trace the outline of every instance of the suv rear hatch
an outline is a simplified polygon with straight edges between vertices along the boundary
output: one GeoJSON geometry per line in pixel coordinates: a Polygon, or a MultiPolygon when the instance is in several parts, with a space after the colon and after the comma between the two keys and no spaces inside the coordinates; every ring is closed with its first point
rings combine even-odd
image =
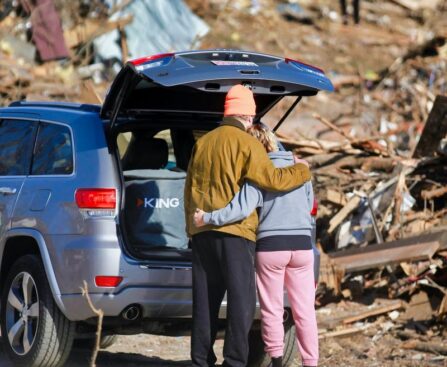
{"type": "MultiPolygon", "coordinates": [[[[130,181],[124,177],[131,177],[132,183],[153,185],[152,181],[160,179],[159,172],[154,173],[152,168],[143,172],[131,172],[123,166],[123,159],[129,167],[136,167],[128,162],[130,154],[124,157],[118,153],[117,135],[128,130],[133,133],[128,147],[137,142],[144,135],[149,137],[146,146],[160,142],[153,138],[158,131],[169,129],[172,137],[191,137],[183,145],[192,148],[194,132],[213,129],[221,121],[226,92],[235,84],[242,84],[252,89],[257,106],[257,114],[254,120],[259,120],[285,96],[296,96],[298,101],[301,97],[316,95],[320,90],[333,91],[333,86],[322,70],[296,60],[286,59],[258,53],[230,50],[206,50],[157,55],[130,61],[124,66],[112,84],[101,111],[101,117],[109,122],[108,126],[122,176],[122,204],[120,222],[126,224],[126,217],[136,217],[127,213],[126,196],[132,197],[138,207],[151,206],[151,211],[168,208],[157,207],[157,202],[141,196],[142,187],[138,188],[138,195],[126,193],[130,181]]],[[[155,246],[148,243],[145,251],[140,244],[136,247],[128,234],[140,230],[132,227],[137,220],[132,219],[132,223],[122,226],[125,241],[128,249],[137,257],[158,258],[183,256],[189,252],[185,246],[171,246],[167,243],[155,246]]],[[[190,151],[180,168],[186,170],[190,151]]],[[[178,221],[178,231],[184,231],[184,222],[178,221]]],[[[166,198],[160,198],[159,206],[163,206],[166,198]]],[[[157,228],[162,228],[168,223],[158,223],[157,228]]],[[[141,154],[133,154],[141,160],[141,154]]],[[[157,181],[157,185],[164,183],[157,181]]]]}

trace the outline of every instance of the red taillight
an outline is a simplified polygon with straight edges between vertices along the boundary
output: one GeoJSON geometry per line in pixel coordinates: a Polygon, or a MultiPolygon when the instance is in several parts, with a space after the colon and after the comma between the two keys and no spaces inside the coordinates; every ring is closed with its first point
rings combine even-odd
{"type": "Polygon", "coordinates": [[[133,60],[128,61],[135,66],[137,66],[144,63],[168,57],[172,57],[176,54],[172,53],[163,53],[165,54],[160,54],[144,57],[133,60]]]}
{"type": "Polygon", "coordinates": [[[298,60],[296,60],[289,58],[285,58],[285,62],[288,63],[295,63],[300,64],[304,66],[309,67],[318,71],[324,74],[325,73],[323,69],[320,68],[303,62],[298,60]]]}
{"type": "Polygon", "coordinates": [[[95,283],[97,287],[116,287],[122,282],[123,278],[122,276],[96,276],[95,279],[95,283]]]}
{"type": "Polygon", "coordinates": [[[76,190],[75,197],[76,202],[79,208],[86,209],[116,209],[116,190],[107,188],[89,188],[87,189],[80,189],[76,190]]]}
{"type": "Polygon", "coordinates": [[[318,203],[316,199],[314,198],[313,206],[310,214],[312,215],[310,216],[317,216],[318,210],[318,203]]]}

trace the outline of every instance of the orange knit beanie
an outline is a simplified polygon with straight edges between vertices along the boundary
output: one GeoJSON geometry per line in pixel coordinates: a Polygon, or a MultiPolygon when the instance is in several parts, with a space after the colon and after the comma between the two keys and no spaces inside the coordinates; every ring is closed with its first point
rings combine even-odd
{"type": "Polygon", "coordinates": [[[228,92],[226,96],[224,108],[224,116],[235,115],[241,115],[254,116],[256,113],[256,105],[254,99],[253,94],[251,90],[239,84],[232,87],[228,92]]]}

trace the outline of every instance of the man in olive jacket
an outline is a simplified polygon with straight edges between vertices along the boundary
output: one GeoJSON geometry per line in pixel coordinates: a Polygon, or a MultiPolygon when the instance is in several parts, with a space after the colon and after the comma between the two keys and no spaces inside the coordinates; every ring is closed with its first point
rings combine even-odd
{"type": "Polygon", "coordinates": [[[185,211],[188,235],[192,238],[193,278],[193,322],[191,344],[192,365],[196,367],[214,366],[217,358],[212,350],[218,328],[218,314],[225,292],[227,292],[227,322],[223,355],[225,360],[223,366],[246,367],[248,357],[248,335],[254,316],[256,301],[254,266],[254,257],[256,234],[258,220],[256,211],[242,221],[220,227],[208,225],[196,229],[193,223],[193,216],[197,207],[209,212],[226,206],[240,189],[246,179],[264,190],[277,191],[287,191],[295,188],[310,180],[310,170],[304,163],[298,163],[293,166],[282,168],[275,168],[261,143],[245,132],[252,125],[256,107],[252,92],[241,84],[231,87],[226,96],[224,118],[220,126],[202,137],[196,142],[189,165],[185,189],[185,211]]]}

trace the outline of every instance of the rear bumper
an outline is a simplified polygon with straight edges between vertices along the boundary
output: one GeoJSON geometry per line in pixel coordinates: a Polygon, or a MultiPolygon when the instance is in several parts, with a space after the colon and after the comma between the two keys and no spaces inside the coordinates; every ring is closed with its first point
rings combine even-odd
{"type": "MultiPolygon", "coordinates": [[[[121,315],[122,311],[130,305],[138,305],[142,311],[141,318],[192,318],[192,270],[190,264],[170,264],[165,261],[161,262],[144,263],[135,261],[125,255],[121,249],[116,236],[94,237],[80,236],[55,236],[51,239],[52,247],[51,256],[60,293],[54,295],[62,311],[69,320],[76,321],[85,320],[96,316],[93,310],[89,307],[86,297],[82,295],[81,288],[85,280],[88,286],[89,295],[95,308],[103,310],[105,316],[117,317],[121,315]],[[107,288],[97,287],[94,280],[96,275],[123,276],[123,281],[117,288],[107,288]],[[59,246],[55,247],[56,239],[59,246]]],[[[220,317],[225,318],[226,314],[226,301],[224,300],[220,312],[220,317]]],[[[285,308],[289,305],[286,293],[285,295],[285,308]]],[[[256,311],[256,318],[259,318],[259,304],[256,311]]],[[[317,269],[319,263],[317,255],[315,263],[317,269]]]]}
{"type": "MultiPolygon", "coordinates": [[[[138,305],[141,311],[141,318],[188,318],[192,316],[192,289],[172,288],[166,289],[162,288],[136,287],[128,287],[117,293],[91,294],[89,295],[95,308],[103,310],[105,316],[120,316],[125,308],[131,305],[138,305]]],[[[86,297],[81,294],[73,294],[69,295],[62,295],[61,300],[65,307],[66,316],[73,321],[80,321],[96,316],[92,309],[88,305],[86,297]]]]}

